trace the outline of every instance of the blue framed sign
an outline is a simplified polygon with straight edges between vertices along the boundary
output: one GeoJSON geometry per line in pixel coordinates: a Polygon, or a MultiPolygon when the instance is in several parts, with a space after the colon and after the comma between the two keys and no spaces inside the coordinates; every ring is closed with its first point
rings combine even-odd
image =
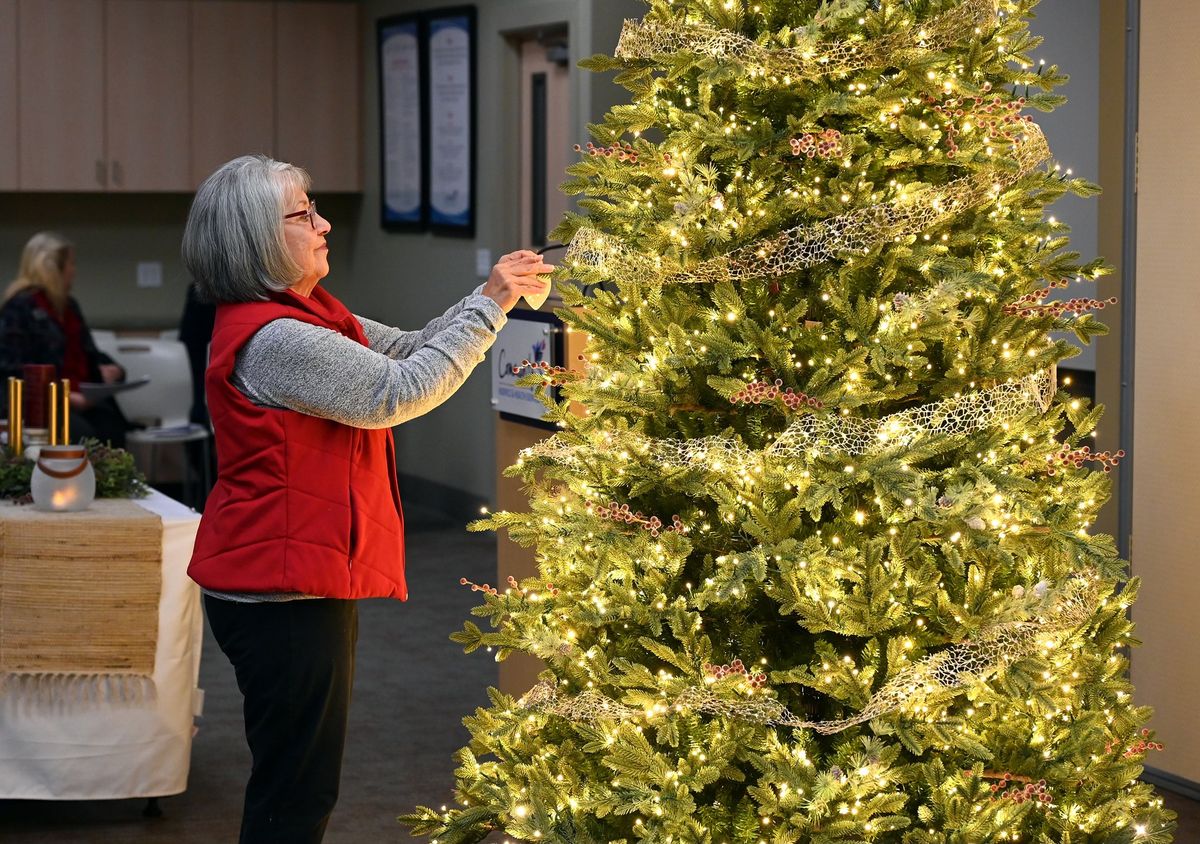
{"type": "Polygon", "coordinates": [[[425,13],[426,32],[428,127],[428,221],[431,229],[438,233],[469,237],[475,234],[475,191],[476,55],[475,44],[476,12],[474,7],[459,7],[425,13]]]}
{"type": "Polygon", "coordinates": [[[379,71],[381,183],[381,225],[388,230],[419,230],[426,226],[427,169],[425,151],[425,117],[424,86],[425,64],[422,44],[423,22],[420,15],[402,15],[381,19],[377,24],[379,71]]]}

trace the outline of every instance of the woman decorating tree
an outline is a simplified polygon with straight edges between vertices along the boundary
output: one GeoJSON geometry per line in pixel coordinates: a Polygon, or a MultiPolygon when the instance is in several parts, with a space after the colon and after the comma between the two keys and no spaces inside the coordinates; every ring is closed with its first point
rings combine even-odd
{"type": "Polygon", "coordinates": [[[308,196],[309,178],[302,169],[261,156],[245,156],[226,163],[210,176],[197,191],[184,234],[183,259],[202,296],[218,305],[205,386],[220,464],[217,483],[206,504],[189,573],[203,589],[210,626],[236,672],[253,766],[246,790],[241,842],[319,842],[337,798],[357,635],[356,598],[405,598],[403,531],[391,427],[430,411],[450,397],[480,361],[520,296],[543,292],[548,283],[538,277],[553,270],[531,251],[504,255],[483,285],[419,331],[407,332],[356,316],[318,283],[329,273],[327,236],[332,227],[308,196]]]}

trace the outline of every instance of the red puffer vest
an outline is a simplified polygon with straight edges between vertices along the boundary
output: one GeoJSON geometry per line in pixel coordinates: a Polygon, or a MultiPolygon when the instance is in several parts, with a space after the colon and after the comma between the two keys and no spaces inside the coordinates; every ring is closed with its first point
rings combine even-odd
{"type": "Polygon", "coordinates": [[[201,587],[220,592],[292,592],[331,598],[393,597],[405,601],[403,525],[391,431],[362,429],[294,411],[256,406],[231,383],[238,350],[265,324],[283,317],[331,329],[367,346],[360,323],[338,300],[318,286],[307,299],[289,291],[273,295],[269,301],[218,306],[206,379],[207,397],[218,455],[218,480],[206,503],[188,573],[201,587]]]}

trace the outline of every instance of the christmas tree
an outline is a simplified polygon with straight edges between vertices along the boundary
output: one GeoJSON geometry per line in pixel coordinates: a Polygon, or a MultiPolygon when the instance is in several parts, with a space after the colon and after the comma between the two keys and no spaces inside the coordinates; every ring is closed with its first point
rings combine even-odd
{"type": "Polygon", "coordinates": [[[1123,455],[1089,450],[1100,409],[1057,390],[1056,364],[1078,352],[1057,331],[1088,341],[1105,330],[1093,315],[1106,301],[1050,298],[1053,288],[1094,281],[1107,268],[1069,251],[1066,226],[1045,212],[1066,191],[1090,196],[1097,188],[1057,168],[1033,115],[1060,105],[1058,68],[1037,63],[1027,21],[1037,0],[652,0],[644,20],[627,22],[614,57],[593,57],[584,66],[616,75],[632,97],[596,125],[564,189],[584,198],[555,234],[571,244],[562,266],[564,321],[590,338],[583,363],[570,369],[529,361],[559,432],[523,454],[513,470],[528,482],[530,513],[497,513],[482,523],[536,549],[540,577],[481,590],[488,631],[469,622],[455,637],[469,650],[525,651],[546,661],[540,683],[518,699],[491,690],[492,705],[466,720],[473,739],[459,754],[456,807],[419,810],[401,819],[441,844],[479,840],[495,831],[522,842],[906,842],[1170,842],[1173,816],[1139,779],[1144,755],[1158,747],[1125,679],[1135,587],[1110,538],[1089,531],[1109,493],[1105,472],[1123,455]]]}

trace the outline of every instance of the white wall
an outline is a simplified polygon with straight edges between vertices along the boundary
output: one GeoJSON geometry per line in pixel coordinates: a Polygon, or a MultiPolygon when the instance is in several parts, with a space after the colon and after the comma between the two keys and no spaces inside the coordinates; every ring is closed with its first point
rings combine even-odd
{"type": "MultiPolygon", "coordinates": [[[[1056,64],[1071,80],[1056,91],[1068,97],[1067,104],[1049,114],[1033,113],[1044,130],[1056,161],[1076,174],[1093,182],[1099,182],[1099,159],[1098,136],[1099,114],[1100,7],[1097,0],[1044,0],[1037,8],[1037,17],[1031,24],[1031,31],[1045,38],[1043,45],[1031,54],[1035,60],[1044,59],[1047,65],[1056,64]]],[[[1050,212],[1071,226],[1072,249],[1081,253],[1083,263],[1104,252],[1105,244],[1098,244],[1098,200],[1067,195],[1052,206],[1050,212]]],[[[1092,345],[1083,347],[1083,354],[1064,363],[1071,368],[1094,370],[1096,365],[1095,340],[1092,345]]],[[[1096,296],[1094,285],[1080,284],[1059,293],[1061,298],[1096,296]]],[[[1102,322],[1113,317],[1113,311],[1103,311],[1098,316],[1102,322]]]]}
{"type": "Polygon", "coordinates": [[[1200,458],[1192,442],[1200,409],[1200,377],[1194,364],[1200,357],[1200,336],[1194,328],[1200,316],[1196,277],[1200,256],[1195,207],[1200,200],[1200,170],[1194,163],[1200,151],[1200,113],[1190,108],[1200,76],[1200,5],[1163,0],[1141,0],[1138,132],[1140,137],[1137,212],[1136,298],[1131,562],[1133,574],[1143,579],[1139,600],[1132,609],[1138,637],[1146,644],[1132,652],[1132,673],[1136,703],[1155,707],[1151,725],[1167,747],[1146,762],[1161,771],[1200,784],[1200,731],[1196,725],[1196,702],[1200,695],[1200,663],[1194,648],[1200,637],[1200,580],[1197,576],[1196,526],[1200,523],[1200,458]]]}

